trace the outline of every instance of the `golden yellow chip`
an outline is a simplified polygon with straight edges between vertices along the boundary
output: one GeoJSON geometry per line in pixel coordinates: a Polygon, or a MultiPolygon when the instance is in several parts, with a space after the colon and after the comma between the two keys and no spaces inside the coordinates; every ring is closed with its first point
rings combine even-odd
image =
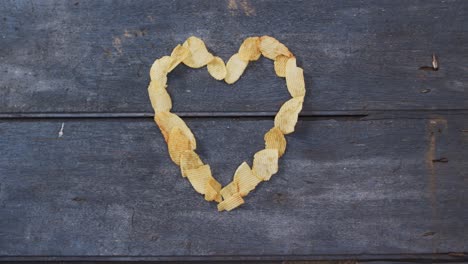
{"type": "Polygon", "coordinates": [[[223,60],[219,57],[214,57],[212,61],[210,61],[207,65],[208,72],[209,72],[211,76],[217,80],[221,80],[225,78],[227,72],[226,67],[223,60]]]}
{"type": "Polygon", "coordinates": [[[194,169],[192,169],[186,170],[186,175],[193,187],[197,192],[201,194],[205,194],[206,192],[206,187],[208,183],[212,188],[216,190],[219,189],[218,193],[221,188],[221,185],[212,177],[211,170],[209,165],[204,165],[194,169]],[[218,189],[217,185],[220,185],[218,189]]]}
{"type": "Polygon", "coordinates": [[[212,201],[221,202],[222,200],[220,192],[221,188],[221,184],[218,182],[213,178],[212,178],[208,180],[205,185],[205,200],[208,201],[212,201]]]}
{"type": "Polygon", "coordinates": [[[179,44],[173,50],[171,54],[171,58],[173,59],[168,69],[168,72],[170,72],[184,60],[189,56],[190,52],[190,50],[186,47],[183,46],[179,44]]]}
{"type": "Polygon", "coordinates": [[[239,192],[237,181],[233,181],[221,189],[220,193],[225,201],[227,199],[230,197],[234,194],[239,192]]]}
{"type": "Polygon", "coordinates": [[[277,76],[282,77],[286,77],[286,65],[289,58],[290,57],[288,57],[284,55],[280,55],[276,57],[274,61],[274,68],[277,75],[277,76]]]}
{"type": "Polygon", "coordinates": [[[174,127],[171,131],[169,136],[168,145],[169,154],[174,163],[178,165],[180,164],[180,157],[182,153],[183,152],[187,150],[192,150],[191,148],[191,144],[189,140],[182,130],[178,127],[174,127]]]}
{"type": "Polygon", "coordinates": [[[171,110],[172,106],[172,102],[170,97],[166,89],[156,81],[151,81],[149,86],[148,87],[148,91],[150,99],[152,106],[154,109],[155,113],[162,112],[168,112],[171,110]]]}
{"type": "Polygon", "coordinates": [[[235,173],[234,176],[234,181],[237,182],[238,187],[240,195],[242,196],[246,196],[251,191],[255,189],[255,188],[261,181],[260,179],[253,175],[253,173],[249,165],[245,162],[243,162],[238,168],[235,173]]]}
{"type": "Polygon", "coordinates": [[[196,153],[192,150],[186,150],[181,153],[180,158],[180,163],[181,173],[183,177],[186,177],[186,171],[191,169],[195,169],[203,165],[204,165],[197,153],[196,153]]]}
{"type": "Polygon", "coordinates": [[[238,53],[241,60],[248,61],[255,61],[259,59],[261,55],[260,48],[259,50],[260,38],[258,37],[250,37],[246,39],[245,39],[241,46],[240,47],[238,53]]]}
{"type": "Polygon", "coordinates": [[[183,43],[183,46],[189,49],[190,53],[183,61],[184,64],[192,68],[200,68],[206,65],[213,59],[213,55],[208,51],[203,41],[197,37],[191,36],[183,43]]]}
{"type": "Polygon", "coordinates": [[[289,100],[283,104],[275,117],[274,121],[275,127],[279,128],[283,134],[288,134],[294,132],[295,126],[298,119],[298,115],[302,108],[302,104],[305,97],[296,97],[289,100]]]}
{"type": "Polygon", "coordinates": [[[155,114],[155,121],[159,127],[166,141],[167,142],[168,142],[169,134],[171,130],[175,127],[177,127],[181,129],[186,136],[190,141],[192,149],[196,149],[196,141],[194,136],[192,132],[181,118],[174,114],[169,112],[159,112],[155,114]]]}
{"type": "Polygon", "coordinates": [[[225,77],[225,79],[226,83],[231,84],[237,81],[240,77],[246,68],[248,64],[248,61],[241,60],[238,53],[235,53],[229,60],[226,65],[227,73],[225,77]]]}
{"type": "Polygon", "coordinates": [[[268,131],[265,135],[264,137],[265,143],[265,148],[268,149],[274,149],[278,150],[278,156],[280,157],[284,154],[286,147],[286,140],[283,134],[279,128],[275,127],[274,127],[268,131]]]}
{"type": "Polygon", "coordinates": [[[284,55],[288,57],[292,57],[292,54],[285,45],[284,45],[274,38],[269,36],[262,36],[260,39],[260,50],[263,56],[273,60],[279,55],[284,55]]]}
{"type": "Polygon", "coordinates": [[[218,211],[222,211],[227,210],[225,211],[230,211],[235,208],[243,204],[244,202],[244,201],[240,195],[241,194],[237,193],[233,195],[226,200],[225,200],[218,204],[218,211]]]}
{"type": "Polygon", "coordinates": [[[275,149],[266,149],[259,151],[254,155],[253,168],[252,167],[253,174],[261,180],[266,181],[270,179],[273,174],[277,173],[278,169],[278,151],[275,149]]]}
{"type": "Polygon", "coordinates": [[[286,66],[286,82],[288,90],[292,97],[301,97],[305,96],[305,84],[304,80],[303,69],[296,66],[296,58],[292,57],[288,59],[286,66]]]}
{"type": "Polygon", "coordinates": [[[153,82],[154,81],[160,80],[168,77],[165,76],[167,76],[168,70],[173,60],[170,56],[165,56],[161,58],[156,60],[153,64],[150,70],[150,78],[153,82]]]}

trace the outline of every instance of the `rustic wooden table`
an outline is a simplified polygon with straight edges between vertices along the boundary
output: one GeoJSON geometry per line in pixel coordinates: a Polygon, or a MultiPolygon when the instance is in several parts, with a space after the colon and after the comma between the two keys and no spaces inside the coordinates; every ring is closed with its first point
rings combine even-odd
{"type": "MultiPolygon", "coordinates": [[[[0,3],[0,260],[299,260],[304,259],[327,260],[352,259],[362,261],[468,261],[468,1],[402,1],[253,1],[241,0],[219,1],[97,1],[9,0],[0,3]],[[149,68],[155,59],[170,53],[171,49],[191,35],[201,37],[212,52],[227,60],[247,36],[271,35],[283,42],[298,56],[298,65],[304,68],[308,92],[296,133],[287,136],[288,150],[281,160],[279,173],[248,196],[245,205],[232,212],[217,213],[215,203],[208,203],[195,193],[168,156],[165,142],[152,119],[152,110],[147,94],[149,68]],[[439,62],[439,71],[430,70],[434,52],[439,62]]],[[[236,167],[243,161],[251,162],[253,154],[263,147],[263,134],[272,126],[274,114],[289,96],[283,80],[275,77],[272,61],[263,58],[248,66],[244,76],[232,86],[213,80],[206,71],[179,67],[170,75],[168,89],[173,99],[175,112],[183,116],[197,137],[201,157],[211,165],[214,175],[224,184],[229,182],[236,167]]]]}

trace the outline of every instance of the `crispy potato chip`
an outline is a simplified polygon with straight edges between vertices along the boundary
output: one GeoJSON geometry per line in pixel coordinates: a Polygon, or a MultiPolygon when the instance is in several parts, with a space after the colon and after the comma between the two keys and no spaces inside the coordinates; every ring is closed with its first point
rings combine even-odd
{"type": "Polygon", "coordinates": [[[235,208],[243,204],[244,202],[244,201],[240,195],[241,194],[237,193],[233,195],[226,200],[223,201],[218,204],[218,211],[222,211],[227,210],[225,211],[230,211],[235,208]]]}
{"type": "Polygon", "coordinates": [[[269,36],[262,36],[260,39],[260,50],[263,56],[273,60],[279,55],[284,55],[288,57],[292,57],[292,54],[285,45],[284,45],[274,38],[269,36]]]}
{"type": "Polygon", "coordinates": [[[270,179],[273,174],[277,173],[278,169],[278,151],[275,149],[266,149],[259,151],[254,155],[253,168],[252,167],[253,174],[261,180],[266,181],[270,179]]]}
{"type": "Polygon", "coordinates": [[[184,133],[179,127],[174,127],[171,131],[169,136],[168,145],[169,154],[174,163],[178,165],[180,164],[180,157],[182,153],[183,152],[187,150],[192,150],[190,141],[184,133]]]}
{"type": "Polygon", "coordinates": [[[239,192],[241,196],[246,196],[251,191],[255,189],[255,188],[261,181],[260,179],[253,175],[253,173],[249,165],[245,162],[243,162],[238,168],[235,173],[234,176],[234,181],[236,181],[238,185],[239,192]]]}
{"type": "Polygon", "coordinates": [[[218,194],[214,194],[212,192],[219,193],[221,189],[221,185],[212,177],[211,170],[209,165],[204,165],[194,169],[186,170],[186,175],[193,187],[198,193],[203,194],[207,194],[207,186],[208,188],[208,197],[204,197],[207,198],[214,197],[213,201],[214,200],[218,200],[221,198],[218,194]]]}
{"type": "Polygon", "coordinates": [[[239,58],[239,53],[235,53],[229,60],[226,65],[227,73],[225,77],[225,79],[226,83],[231,84],[232,84],[238,80],[246,68],[248,64],[248,61],[245,61],[239,58]]]}
{"type": "Polygon", "coordinates": [[[286,147],[286,140],[283,134],[279,128],[275,127],[274,127],[268,131],[265,135],[264,137],[265,143],[265,148],[268,149],[274,149],[278,150],[278,157],[280,157],[284,154],[286,147]]]}
{"type": "Polygon", "coordinates": [[[203,165],[204,165],[197,153],[196,153],[192,150],[186,150],[181,153],[180,158],[180,163],[181,173],[183,177],[186,177],[186,171],[190,169],[195,169],[203,165]]]}
{"type": "Polygon", "coordinates": [[[240,59],[246,61],[255,61],[259,59],[261,55],[260,48],[259,50],[260,38],[258,37],[248,37],[250,38],[246,38],[240,47],[238,52],[239,56],[240,59]]]}
{"type": "Polygon", "coordinates": [[[280,55],[276,57],[274,61],[274,68],[277,75],[277,76],[282,77],[286,77],[286,65],[289,58],[290,57],[288,57],[284,55],[280,55]]]}
{"type": "Polygon", "coordinates": [[[191,35],[183,44],[183,46],[189,49],[190,53],[183,61],[184,64],[192,68],[200,68],[208,64],[213,58],[213,56],[207,49],[204,42],[200,39],[196,37],[192,36],[191,35]]]}
{"type": "Polygon", "coordinates": [[[279,128],[283,134],[288,134],[294,132],[295,126],[297,122],[299,112],[301,111],[304,97],[296,97],[289,100],[283,104],[278,112],[275,117],[274,121],[275,127],[279,128]]]}
{"type": "Polygon", "coordinates": [[[286,82],[288,90],[292,97],[304,97],[306,92],[305,89],[305,84],[304,80],[303,69],[296,66],[296,58],[292,57],[288,59],[286,66],[286,82]]]}
{"type": "Polygon", "coordinates": [[[148,91],[151,103],[155,113],[162,112],[168,112],[171,110],[172,106],[172,102],[170,97],[166,89],[156,81],[151,81],[149,86],[148,87],[148,91]]]}
{"type": "Polygon", "coordinates": [[[172,61],[169,66],[168,71],[169,72],[170,72],[184,60],[189,56],[190,52],[190,51],[187,47],[181,46],[179,43],[173,50],[170,57],[172,58],[172,61]]]}
{"type": "Polygon", "coordinates": [[[221,189],[220,193],[225,201],[227,199],[236,193],[240,192],[239,191],[237,181],[233,181],[221,189]]]}
{"type": "Polygon", "coordinates": [[[167,142],[168,142],[169,136],[170,131],[175,127],[179,127],[187,137],[190,141],[192,149],[196,149],[196,141],[194,135],[182,119],[176,115],[172,113],[168,112],[159,112],[155,114],[155,121],[159,127],[166,141],[167,142]]]}
{"type": "Polygon", "coordinates": [[[209,72],[211,76],[217,80],[223,80],[225,77],[227,72],[226,67],[223,60],[219,57],[214,57],[212,61],[210,61],[207,65],[208,72],[209,72]]]}
{"type": "Polygon", "coordinates": [[[220,192],[221,188],[221,184],[218,182],[213,178],[212,178],[208,180],[205,185],[205,200],[208,201],[212,201],[221,202],[222,200],[220,192]]]}
{"type": "MultiPolygon", "coordinates": [[[[168,77],[165,76],[167,76],[168,70],[173,60],[170,56],[163,56],[162,58],[155,60],[150,70],[150,78],[153,82],[154,81],[160,80],[168,77]]],[[[164,84],[166,83],[165,81],[164,84]]]]}

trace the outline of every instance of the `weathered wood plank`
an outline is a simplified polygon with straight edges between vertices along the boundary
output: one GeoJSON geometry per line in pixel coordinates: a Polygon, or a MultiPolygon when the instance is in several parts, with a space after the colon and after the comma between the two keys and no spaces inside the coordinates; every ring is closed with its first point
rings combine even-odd
{"type": "MultiPolygon", "coordinates": [[[[154,59],[169,53],[173,47],[192,34],[203,38],[211,50],[226,60],[236,51],[242,39],[248,36],[267,34],[277,37],[295,52],[306,73],[306,81],[310,90],[304,106],[304,113],[313,113],[317,111],[413,109],[468,109],[467,76],[468,50],[468,2],[463,0],[441,1],[309,1],[130,1],[117,0],[112,2],[79,0],[71,1],[31,1],[12,0],[0,2],[0,20],[0,112],[138,112],[151,113],[151,107],[147,98],[148,70],[154,59]],[[439,57],[440,71],[422,71],[418,67],[430,65],[433,52],[439,57]]],[[[274,76],[271,61],[264,59],[250,65],[241,81],[231,87],[211,79],[206,71],[179,68],[170,76],[169,87],[175,103],[174,110],[180,112],[275,112],[288,95],[283,81],[274,76]]]]}
{"type": "MultiPolygon", "coordinates": [[[[209,204],[196,194],[169,159],[163,139],[151,119],[73,120],[26,120],[0,122],[0,255],[5,257],[24,256],[95,256],[99,257],[138,256],[169,258],[250,258],[323,257],[337,255],[349,256],[446,253],[468,251],[466,225],[468,214],[467,186],[468,156],[467,115],[385,118],[370,120],[300,120],[296,133],[287,137],[288,149],[280,164],[280,172],[248,196],[244,207],[229,213],[217,213],[214,204],[209,204]],[[63,136],[57,137],[62,121],[64,125],[63,136]]],[[[212,167],[214,175],[225,185],[230,179],[236,167],[244,160],[251,162],[252,154],[263,146],[263,135],[273,123],[271,119],[252,119],[197,118],[186,120],[199,140],[199,153],[212,167]]]]}

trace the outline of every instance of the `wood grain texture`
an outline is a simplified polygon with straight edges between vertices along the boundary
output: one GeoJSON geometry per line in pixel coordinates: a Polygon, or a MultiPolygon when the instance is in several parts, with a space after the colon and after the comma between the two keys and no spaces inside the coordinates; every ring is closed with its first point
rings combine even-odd
{"type": "MultiPolygon", "coordinates": [[[[85,0],[63,1],[47,0],[41,1],[7,0],[0,3],[0,113],[47,112],[152,113],[146,90],[149,67],[156,58],[169,54],[172,48],[193,34],[202,38],[211,51],[226,60],[237,51],[243,39],[249,36],[266,34],[274,36],[287,45],[298,56],[298,62],[304,69],[308,91],[303,112],[311,114],[321,111],[334,111],[468,109],[468,45],[468,2],[462,0],[440,1],[433,0],[421,1],[386,0],[382,1],[233,1],[95,1],[85,0]],[[430,66],[433,52],[439,57],[439,71],[418,70],[422,66],[430,66]]],[[[211,78],[206,70],[194,70],[181,65],[170,75],[169,88],[177,112],[276,112],[288,96],[284,81],[274,76],[273,63],[265,58],[249,65],[245,75],[232,87],[211,78]]]]}
{"type": "MultiPolygon", "coordinates": [[[[288,257],[321,258],[342,255],[358,259],[367,255],[419,256],[423,254],[435,259],[440,254],[468,251],[466,221],[468,217],[467,191],[468,121],[466,113],[462,115],[434,115],[393,118],[380,117],[370,120],[331,119],[327,120],[300,119],[296,133],[287,136],[288,148],[280,163],[280,171],[269,182],[262,184],[246,198],[246,205],[229,213],[217,213],[215,204],[205,202],[202,196],[196,194],[169,158],[162,136],[151,119],[125,119],[105,120],[93,119],[21,120],[0,123],[0,255],[4,257],[23,256],[114,257],[137,256],[150,258],[233,259],[283,259],[288,257]],[[59,138],[57,133],[64,122],[63,136],[59,138]],[[449,162],[437,162],[445,157],[449,162]]],[[[186,121],[197,136],[200,156],[211,165],[213,173],[223,185],[229,182],[236,167],[245,159],[251,164],[253,154],[263,147],[263,134],[274,124],[270,118],[260,119],[191,118],[186,121]]]]}

